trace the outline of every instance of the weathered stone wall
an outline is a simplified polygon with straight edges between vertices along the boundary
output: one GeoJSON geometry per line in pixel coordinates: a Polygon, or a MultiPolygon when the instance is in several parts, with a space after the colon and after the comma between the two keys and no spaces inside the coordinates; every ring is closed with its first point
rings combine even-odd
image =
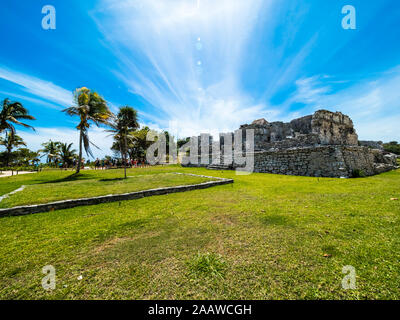
{"type": "MultiPolygon", "coordinates": [[[[344,177],[348,178],[353,177],[355,171],[363,172],[367,177],[373,175],[392,170],[397,168],[396,156],[392,154],[384,153],[378,150],[366,147],[329,145],[329,146],[306,147],[264,151],[259,151],[252,154],[247,154],[247,157],[254,156],[254,167],[253,172],[262,173],[269,173],[302,176],[325,177],[344,177]]],[[[233,153],[230,158],[222,154],[218,165],[214,169],[233,169],[243,167],[243,165],[237,165],[233,153]]],[[[200,156],[197,163],[186,165],[190,167],[210,167],[212,168],[211,161],[207,164],[200,162],[200,156]]]]}
{"type": "MultiPolygon", "coordinates": [[[[361,141],[359,146],[358,137],[350,117],[339,112],[332,112],[325,110],[320,110],[311,115],[293,120],[289,123],[279,122],[269,122],[264,119],[255,120],[251,125],[246,124],[241,126],[242,136],[242,152],[245,152],[246,130],[250,129],[254,130],[254,172],[258,172],[323,177],[351,177],[355,171],[362,172],[366,175],[372,175],[391,170],[397,168],[396,156],[383,151],[379,143],[368,141],[361,141]]],[[[227,139],[232,140],[234,133],[229,133],[220,137],[219,145],[221,149],[219,164],[209,162],[208,164],[196,162],[188,166],[208,166],[212,169],[234,169],[236,166],[227,152],[224,151],[224,146],[227,139]]]]}
{"type": "Polygon", "coordinates": [[[349,116],[343,114],[339,112],[335,112],[335,113],[324,110],[316,111],[312,117],[311,125],[312,129],[312,133],[317,134],[320,138],[320,143],[328,145],[351,145],[358,146],[358,136],[354,129],[353,123],[349,116]]]}
{"type": "Polygon", "coordinates": [[[273,173],[279,174],[324,177],[352,177],[355,170],[361,170],[367,176],[378,174],[387,171],[395,169],[397,165],[395,158],[390,155],[386,155],[366,147],[348,146],[337,146],[331,145],[327,146],[310,147],[271,151],[257,152],[254,153],[254,172],[273,173]]]}
{"type": "Polygon", "coordinates": [[[384,150],[383,143],[382,141],[359,141],[359,145],[375,149],[384,150]]]}
{"type": "Polygon", "coordinates": [[[324,110],[320,110],[311,115],[292,120],[290,123],[278,122],[268,122],[264,119],[260,119],[255,121],[251,124],[242,125],[239,129],[243,131],[243,137],[245,137],[245,129],[254,129],[254,143],[256,152],[273,148],[282,148],[299,147],[321,145],[358,145],[358,137],[354,129],[353,123],[350,117],[339,112],[332,112],[324,110]]]}

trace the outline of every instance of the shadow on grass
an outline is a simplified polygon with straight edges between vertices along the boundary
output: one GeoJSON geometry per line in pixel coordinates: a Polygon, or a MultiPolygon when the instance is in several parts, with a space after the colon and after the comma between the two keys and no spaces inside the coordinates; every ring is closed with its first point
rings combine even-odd
{"type": "Polygon", "coordinates": [[[47,181],[39,183],[40,184],[46,184],[57,183],[73,181],[82,180],[89,180],[94,178],[91,176],[80,173],[79,174],[75,173],[72,174],[66,177],[59,179],[47,181]]]}
{"type": "Polygon", "coordinates": [[[120,181],[126,180],[128,179],[122,178],[112,178],[108,179],[101,179],[98,181],[105,182],[120,181]]]}
{"type": "Polygon", "coordinates": [[[119,178],[99,179],[96,179],[96,177],[82,173],[78,174],[74,173],[70,175],[63,178],[42,182],[37,184],[45,184],[58,183],[75,181],[80,180],[97,180],[101,182],[107,182],[120,181],[127,180],[123,177],[119,178]]]}
{"type": "Polygon", "coordinates": [[[273,215],[269,215],[263,216],[261,217],[261,221],[266,225],[285,226],[292,226],[292,222],[286,216],[278,214],[271,214],[273,215]]]}

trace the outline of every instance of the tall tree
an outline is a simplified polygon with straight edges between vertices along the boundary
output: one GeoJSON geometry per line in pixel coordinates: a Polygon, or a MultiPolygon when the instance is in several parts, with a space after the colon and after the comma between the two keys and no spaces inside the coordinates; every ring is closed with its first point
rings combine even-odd
{"type": "Polygon", "coordinates": [[[154,142],[147,139],[147,136],[151,131],[149,127],[145,126],[139,130],[136,130],[133,134],[135,138],[133,142],[132,147],[129,151],[131,159],[132,158],[137,158],[143,160],[146,156],[146,152],[147,150],[154,142]]]}
{"type": "Polygon", "coordinates": [[[180,148],[184,145],[188,143],[189,141],[190,143],[190,137],[185,138],[179,139],[178,139],[177,143],[177,147],[180,148]]]}
{"type": "Polygon", "coordinates": [[[24,146],[26,146],[26,144],[21,137],[11,132],[8,132],[5,138],[0,137],[0,145],[1,145],[5,146],[6,150],[6,166],[10,165],[9,164],[10,157],[13,149],[17,147],[24,146]]]}
{"type": "Polygon", "coordinates": [[[15,158],[17,162],[17,166],[26,166],[33,165],[41,160],[39,158],[40,156],[39,152],[32,151],[26,148],[20,148],[12,153],[15,158]]]}
{"type": "Polygon", "coordinates": [[[139,128],[137,112],[135,109],[129,106],[125,106],[120,108],[118,113],[111,126],[112,129],[108,131],[113,133],[115,142],[117,143],[120,148],[120,151],[124,167],[124,177],[127,178],[126,171],[126,167],[128,148],[128,141],[132,141],[135,137],[131,133],[139,128]]]}
{"type": "Polygon", "coordinates": [[[72,164],[74,159],[76,156],[76,150],[72,148],[73,143],[67,144],[69,143],[62,143],[60,146],[59,150],[60,160],[62,161],[63,165],[64,166],[68,166],[72,164]]]}
{"type": "Polygon", "coordinates": [[[388,152],[394,153],[395,154],[400,155],[400,144],[396,141],[391,141],[391,142],[383,144],[384,150],[388,152]]]}
{"type": "Polygon", "coordinates": [[[40,153],[42,153],[47,156],[46,162],[51,164],[52,163],[59,157],[59,153],[61,144],[61,142],[60,142],[49,140],[49,141],[42,144],[43,148],[44,149],[39,150],[40,153]]]}
{"type": "Polygon", "coordinates": [[[6,130],[10,132],[14,135],[16,134],[16,130],[14,125],[20,125],[26,128],[30,128],[34,130],[33,127],[21,121],[22,120],[37,120],[33,116],[29,114],[28,110],[19,102],[12,102],[8,99],[4,99],[1,107],[0,118],[0,133],[6,130]]]}
{"type": "Polygon", "coordinates": [[[89,139],[88,133],[91,123],[93,123],[97,126],[110,124],[110,120],[113,116],[112,112],[109,109],[105,100],[96,92],[92,91],[85,87],[77,89],[74,93],[74,98],[75,106],[70,107],[62,110],[71,116],[78,116],[80,120],[79,124],[76,127],[80,134],[79,141],[79,153],[76,173],[80,172],[82,157],[82,150],[85,149],[87,155],[93,157],[90,147],[90,143],[97,148],[89,139]]]}

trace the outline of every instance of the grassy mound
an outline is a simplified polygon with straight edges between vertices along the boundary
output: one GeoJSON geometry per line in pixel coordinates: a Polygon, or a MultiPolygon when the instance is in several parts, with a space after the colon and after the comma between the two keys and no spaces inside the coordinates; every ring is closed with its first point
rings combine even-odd
{"type": "MultiPolygon", "coordinates": [[[[58,211],[57,214],[47,213],[0,219],[0,298],[17,299],[290,299],[399,299],[400,268],[400,199],[400,178],[400,170],[372,177],[355,179],[310,178],[261,174],[237,177],[233,171],[209,171],[204,169],[171,167],[163,167],[129,170],[129,176],[138,175],[163,174],[176,171],[233,178],[236,183],[208,189],[58,211]],[[52,264],[56,271],[56,290],[46,291],[41,287],[42,267],[52,264]],[[343,290],[343,266],[354,266],[356,273],[356,290],[343,290]]],[[[14,191],[21,185],[37,184],[52,180],[65,178],[68,174],[57,172],[51,178],[38,175],[29,175],[16,178],[2,178],[13,185],[9,188],[6,181],[0,180],[0,190],[14,191]]],[[[113,179],[123,172],[110,172],[91,179],[113,179]]]]}

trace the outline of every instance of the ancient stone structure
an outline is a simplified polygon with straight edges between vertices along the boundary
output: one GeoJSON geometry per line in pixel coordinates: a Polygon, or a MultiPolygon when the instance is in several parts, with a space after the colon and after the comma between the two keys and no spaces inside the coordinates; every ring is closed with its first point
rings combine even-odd
{"type": "Polygon", "coordinates": [[[268,150],[272,148],[284,149],[292,147],[303,147],[319,145],[358,145],[358,137],[354,129],[352,121],[349,117],[339,112],[333,113],[325,110],[321,110],[312,115],[293,120],[289,123],[277,122],[268,123],[265,119],[257,120],[249,125],[241,125],[240,130],[255,129],[255,151],[268,150]]]}
{"type": "Polygon", "coordinates": [[[362,146],[368,147],[374,149],[384,150],[383,143],[382,141],[359,141],[359,145],[362,146]]]}
{"type": "MultiPolygon", "coordinates": [[[[332,112],[324,110],[320,110],[311,115],[293,120],[289,123],[279,122],[269,122],[264,119],[257,120],[250,124],[242,125],[239,130],[242,134],[242,153],[245,149],[246,130],[254,129],[254,152],[244,154],[254,159],[253,171],[257,172],[322,177],[352,177],[362,175],[374,175],[397,168],[397,159],[396,155],[384,152],[379,142],[359,142],[351,118],[339,112],[332,112]]],[[[209,163],[200,160],[195,163],[189,163],[188,166],[206,166],[212,169],[236,169],[244,166],[237,163],[234,152],[224,155],[224,147],[226,139],[233,139],[234,133],[220,135],[219,145],[221,152],[216,156],[209,156],[209,163]]],[[[201,151],[200,138],[198,138],[199,151],[201,151]]],[[[212,149],[208,145],[206,150],[212,149]]]]}

